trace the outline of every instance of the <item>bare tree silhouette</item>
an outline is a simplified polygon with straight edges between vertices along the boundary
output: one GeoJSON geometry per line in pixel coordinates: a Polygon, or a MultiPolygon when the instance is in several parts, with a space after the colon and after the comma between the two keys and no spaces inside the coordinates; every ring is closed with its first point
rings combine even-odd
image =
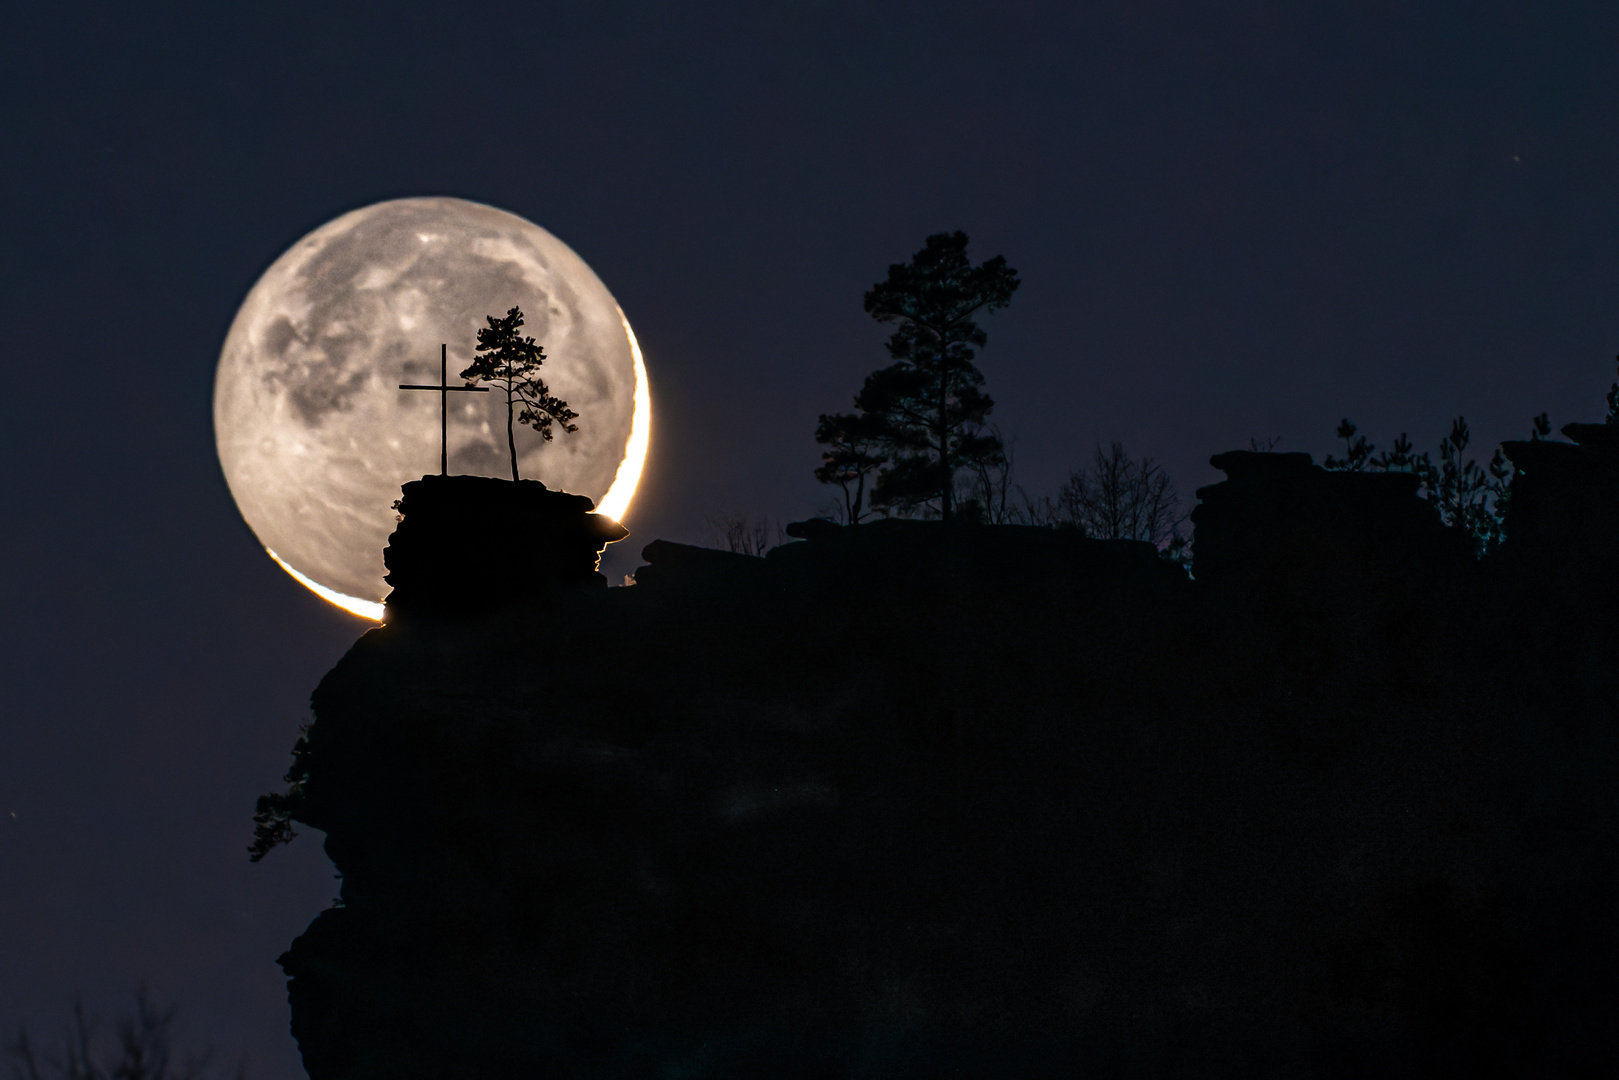
{"type": "Polygon", "coordinates": [[[778,524],[773,524],[768,518],[762,517],[755,519],[751,515],[740,513],[717,513],[707,516],[711,529],[710,542],[716,547],[735,553],[761,557],[770,549],[786,541],[785,535],[778,524]]]}
{"type": "Polygon", "coordinates": [[[1147,541],[1161,548],[1174,542],[1182,517],[1178,493],[1166,470],[1150,457],[1133,458],[1120,441],[1114,441],[1106,452],[1098,443],[1089,468],[1072,470],[1054,499],[1031,500],[1027,511],[1033,524],[1077,527],[1095,539],[1147,541]]]}
{"type": "MultiPolygon", "coordinates": [[[[114,1057],[103,1056],[96,1048],[96,1022],[87,1016],[81,1001],[74,1000],[71,1022],[54,1051],[37,1046],[24,1026],[5,1047],[15,1080],[208,1080],[218,1074],[209,1069],[211,1053],[179,1055],[173,1046],[171,1028],[178,1010],[173,1006],[163,1010],[152,1005],[144,988],[136,992],[134,1011],[120,1019],[116,1025],[114,1057]]],[[[245,1080],[245,1064],[233,1074],[239,1080],[245,1080]]]]}

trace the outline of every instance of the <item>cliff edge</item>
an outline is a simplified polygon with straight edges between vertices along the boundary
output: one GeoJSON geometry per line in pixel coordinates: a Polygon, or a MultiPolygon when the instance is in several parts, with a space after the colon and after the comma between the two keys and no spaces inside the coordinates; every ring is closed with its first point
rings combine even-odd
{"type": "Polygon", "coordinates": [[[524,500],[459,476],[408,486],[389,556],[391,622],[364,635],[317,687],[294,816],[325,835],[343,893],[285,953],[295,1033],[313,1080],[462,1076],[691,1077],[1178,1076],[1575,1075],[1612,1049],[1615,869],[1615,633],[1601,602],[1614,574],[1529,517],[1571,513],[1567,496],[1513,505],[1526,541],[1515,557],[1480,567],[1402,477],[1326,474],[1301,455],[1222,455],[1228,481],[1199,492],[1196,581],[1144,544],[1102,542],[1055,530],[889,521],[849,528],[811,521],[763,559],[655,541],[633,589],[592,586],[596,553],[620,528],[556,492],[524,500]],[[1542,598],[1545,563],[1592,586],[1542,598]]]}

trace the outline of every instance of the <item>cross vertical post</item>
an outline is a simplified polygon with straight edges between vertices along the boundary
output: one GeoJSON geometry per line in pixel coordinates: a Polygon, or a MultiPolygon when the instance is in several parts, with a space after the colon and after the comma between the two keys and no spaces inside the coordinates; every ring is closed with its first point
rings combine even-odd
{"type": "Polygon", "coordinates": [[[449,386],[447,379],[447,344],[441,343],[441,379],[438,385],[416,384],[398,384],[401,390],[427,390],[439,392],[441,401],[441,476],[447,476],[447,394],[452,391],[465,392],[488,392],[488,388],[470,385],[462,386],[449,386]]]}

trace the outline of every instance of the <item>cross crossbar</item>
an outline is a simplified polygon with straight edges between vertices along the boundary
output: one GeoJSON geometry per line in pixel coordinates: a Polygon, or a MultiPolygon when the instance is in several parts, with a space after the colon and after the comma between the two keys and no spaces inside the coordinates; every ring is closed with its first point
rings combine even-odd
{"type": "Polygon", "coordinates": [[[489,388],[470,385],[452,386],[447,383],[447,344],[441,344],[441,381],[439,385],[421,384],[399,384],[400,390],[426,390],[440,392],[441,402],[441,476],[447,475],[447,393],[452,392],[488,392],[489,388]]]}

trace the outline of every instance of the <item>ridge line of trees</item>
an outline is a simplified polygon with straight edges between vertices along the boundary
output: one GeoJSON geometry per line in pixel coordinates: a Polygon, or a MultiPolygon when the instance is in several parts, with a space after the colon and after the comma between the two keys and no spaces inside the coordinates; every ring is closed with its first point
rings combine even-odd
{"type": "MultiPolygon", "coordinates": [[[[1006,307],[1022,281],[1001,255],[973,265],[965,232],[931,234],[908,263],[890,265],[887,278],[865,293],[865,310],[880,322],[898,324],[885,345],[894,363],[868,375],[850,413],[820,414],[814,437],[824,450],[814,478],[840,491],[836,513],[849,526],[875,515],[916,516],[950,521],[1080,528],[1088,537],[1150,541],[1171,559],[1190,560],[1180,497],[1165,469],[1150,457],[1132,458],[1117,440],[1105,452],[1098,442],[1090,465],[1072,470],[1055,495],[1032,496],[1012,482],[1013,447],[989,420],[994,405],[974,360],[988,339],[977,319],[1006,307]]],[[[1329,453],[1321,464],[1329,471],[1412,473],[1419,479],[1419,494],[1435,506],[1444,525],[1466,532],[1479,558],[1501,545],[1515,467],[1498,445],[1485,466],[1465,454],[1472,437],[1464,417],[1457,416],[1435,450],[1418,452],[1405,432],[1381,453],[1347,417],[1337,426],[1344,456],[1329,453]]],[[[1531,419],[1530,441],[1547,440],[1552,428],[1544,411],[1531,419]]],[[[1619,424],[1619,383],[1608,389],[1606,424],[1619,424]]],[[[1251,451],[1274,452],[1278,440],[1250,440],[1251,451]]],[[[732,550],[740,550],[738,538],[729,538],[732,550]]]]}
{"type": "Polygon", "coordinates": [[[1116,440],[1106,452],[1098,443],[1090,466],[1072,470],[1056,496],[1032,496],[1012,482],[1013,448],[989,419],[995,402],[982,388],[986,379],[973,361],[988,339],[977,318],[1005,308],[1022,282],[1000,254],[974,266],[969,256],[967,234],[960,231],[930,235],[908,263],[890,265],[887,278],[865,293],[865,310],[880,322],[898,324],[885,345],[894,363],[869,375],[853,401],[854,413],[820,414],[814,436],[824,451],[815,479],[840,490],[839,517],[854,526],[873,515],[927,516],[938,520],[1077,528],[1097,538],[1145,540],[1177,554],[1182,550],[1180,499],[1164,468],[1150,458],[1132,458],[1116,440]]]}
{"type": "MultiPolygon", "coordinates": [[[[1342,419],[1335,434],[1346,444],[1343,458],[1329,453],[1322,464],[1328,471],[1412,473],[1419,479],[1419,494],[1435,506],[1444,525],[1462,530],[1470,539],[1476,556],[1483,557],[1505,541],[1504,525],[1515,468],[1498,444],[1487,466],[1480,466],[1476,459],[1463,457],[1471,437],[1464,416],[1452,420],[1450,431],[1439,442],[1437,463],[1430,452],[1413,453],[1413,445],[1405,432],[1395,439],[1392,447],[1380,453],[1348,418],[1342,419]]],[[[1549,438],[1551,427],[1548,412],[1532,417],[1531,442],[1549,438]]],[[[1614,422],[1615,410],[1610,406],[1610,422],[1614,422]]]]}

